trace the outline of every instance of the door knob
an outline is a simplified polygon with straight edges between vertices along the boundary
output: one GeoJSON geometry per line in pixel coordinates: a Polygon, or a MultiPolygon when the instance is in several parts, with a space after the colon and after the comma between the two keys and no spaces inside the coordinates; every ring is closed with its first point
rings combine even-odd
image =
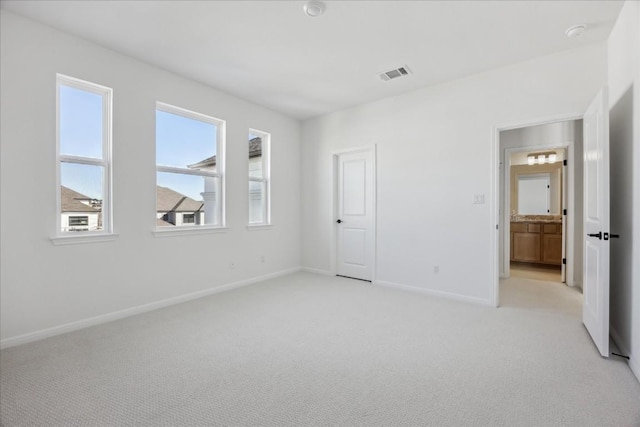
{"type": "Polygon", "coordinates": [[[587,236],[592,237],[596,237],[601,240],[602,240],[602,232],[597,232],[599,233],[591,234],[587,234],[587,236]]]}
{"type": "Polygon", "coordinates": [[[339,224],[343,222],[341,219],[338,219],[336,222],[339,224]]]}
{"type": "Polygon", "coordinates": [[[610,234],[610,238],[618,238],[620,237],[619,234],[610,234]]]}

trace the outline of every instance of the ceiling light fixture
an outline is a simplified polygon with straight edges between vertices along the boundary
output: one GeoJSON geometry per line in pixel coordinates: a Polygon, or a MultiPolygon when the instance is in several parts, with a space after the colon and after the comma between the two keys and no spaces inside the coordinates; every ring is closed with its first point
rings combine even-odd
{"type": "Polygon", "coordinates": [[[584,24],[579,24],[569,27],[565,32],[565,34],[570,38],[575,38],[581,35],[586,29],[586,25],[584,24]]]}
{"type": "Polygon", "coordinates": [[[319,1],[308,1],[303,7],[304,10],[307,15],[311,17],[317,17],[323,14],[325,10],[325,4],[319,1]]]}

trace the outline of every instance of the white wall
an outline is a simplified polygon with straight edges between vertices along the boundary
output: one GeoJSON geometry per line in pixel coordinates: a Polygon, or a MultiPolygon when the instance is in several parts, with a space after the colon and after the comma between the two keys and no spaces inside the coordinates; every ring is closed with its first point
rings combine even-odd
{"type": "Polygon", "coordinates": [[[4,344],[15,343],[51,328],[71,323],[224,285],[297,268],[300,264],[300,123],[279,114],[26,19],[2,10],[0,19],[1,83],[1,307],[0,336],[4,344]],[[79,245],[54,246],[48,238],[56,233],[55,94],[56,73],[61,73],[110,87],[114,89],[113,170],[113,203],[115,231],[120,235],[116,241],[79,245]],[[155,228],[155,104],[157,100],[227,120],[227,233],[157,238],[152,232],[155,228]],[[250,128],[264,129],[272,134],[272,229],[248,232],[247,136],[250,128]],[[260,255],[266,255],[265,263],[260,262],[260,255]],[[30,206],[25,211],[14,206],[30,206]],[[235,261],[235,269],[230,269],[230,261],[235,261]]]}
{"type": "MultiPolygon", "coordinates": [[[[567,245],[566,257],[568,261],[566,273],[567,285],[582,287],[583,247],[582,233],[583,227],[583,169],[582,165],[583,151],[582,131],[583,121],[579,120],[568,120],[507,130],[500,132],[500,172],[501,176],[500,199],[500,205],[509,216],[509,204],[506,197],[510,172],[505,169],[507,150],[530,147],[560,147],[569,144],[573,148],[565,150],[561,158],[569,157],[567,152],[571,151],[573,159],[569,159],[567,182],[568,187],[573,187],[573,198],[567,198],[568,217],[565,229],[567,245]]],[[[500,215],[500,229],[505,231],[500,240],[499,253],[500,257],[499,268],[501,277],[507,277],[508,257],[504,254],[509,245],[508,225],[505,221],[504,215],[500,215]]],[[[527,152],[523,154],[517,152],[512,155],[520,154],[525,157],[527,152]]]]}
{"type": "Polygon", "coordinates": [[[304,122],[302,159],[303,181],[302,205],[303,213],[303,266],[310,269],[332,271],[331,243],[334,226],[332,207],[332,150],[377,144],[377,270],[375,276],[378,282],[403,285],[492,305],[495,273],[493,247],[497,214],[493,208],[497,196],[494,192],[494,172],[498,161],[494,154],[494,127],[558,115],[581,115],[606,78],[606,46],[598,44],[533,60],[341,111],[304,122]],[[485,194],[486,204],[472,204],[473,194],[485,194]],[[439,273],[433,273],[433,265],[440,265],[439,273]]]}
{"type": "Polygon", "coordinates": [[[611,333],[622,352],[626,353],[631,357],[630,364],[636,376],[640,379],[640,3],[636,1],[627,1],[623,7],[608,42],[608,75],[610,110],[611,218],[610,228],[612,233],[620,234],[620,239],[611,240],[610,310],[611,316],[611,333]]]}

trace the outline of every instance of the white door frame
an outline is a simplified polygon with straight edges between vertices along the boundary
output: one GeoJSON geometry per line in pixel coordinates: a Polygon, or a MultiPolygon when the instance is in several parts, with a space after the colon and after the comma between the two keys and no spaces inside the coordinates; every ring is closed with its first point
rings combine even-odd
{"type": "Polygon", "coordinates": [[[372,156],[372,172],[373,176],[372,201],[373,210],[372,227],[372,238],[373,254],[372,277],[371,283],[374,285],[377,277],[377,183],[377,146],[374,144],[369,146],[361,146],[332,151],[331,156],[332,172],[331,177],[332,181],[331,214],[331,239],[330,243],[331,275],[337,275],[337,234],[338,230],[336,222],[338,218],[338,160],[340,155],[348,153],[365,152],[371,152],[372,156]]]}
{"type": "Polygon", "coordinates": [[[500,169],[500,132],[507,130],[566,121],[583,119],[584,113],[581,113],[570,113],[544,117],[494,125],[492,128],[493,144],[492,151],[492,168],[491,175],[493,178],[493,184],[491,190],[493,203],[491,204],[490,221],[490,229],[494,236],[490,241],[491,265],[491,275],[493,284],[490,288],[490,292],[489,299],[495,307],[499,307],[499,280],[500,276],[499,265],[499,244],[500,230],[498,229],[500,222],[500,182],[501,178],[500,169]]]}

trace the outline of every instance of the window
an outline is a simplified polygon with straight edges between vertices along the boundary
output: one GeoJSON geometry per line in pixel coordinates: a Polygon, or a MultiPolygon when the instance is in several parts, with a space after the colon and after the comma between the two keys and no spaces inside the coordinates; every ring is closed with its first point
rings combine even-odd
{"type": "Polygon", "coordinates": [[[111,215],[111,129],[112,89],[70,77],[57,74],[57,136],[58,164],[57,169],[58,195],[57,200],[58,212],[57,217],[59,233],[64,234],[68,232],[96,232],[100,234],[112,232],[111,215]]]}
{"type": "Polygon", "coordinates": [[[195,224],[195,214],[183,214],[183,223],[186,224],[195,224]]]}
{"type": "Polygon", "coordinates": [[[88,226],[89,224],[88,216],[70,216],[69,219],[69,225],[70,227],[75,226],[88,226]]]}
{"type": "Polygon", "coordinates": [[[156,152],[157,176],[156,197],[156,223],[158,228],[165,230],[183,226],[202,227],[224,227],[224,121],[198,113],[161,103],[157,103],[156,114],[156,152]]]}
{"type": "Polygon", "coordinates": [[[249,180],[249,225],[270,225],[270,162],[269,158],[270,138],[270,134],[256,130],[250,129],[248,145],[249,168],[248,172],[249,180]]]}

